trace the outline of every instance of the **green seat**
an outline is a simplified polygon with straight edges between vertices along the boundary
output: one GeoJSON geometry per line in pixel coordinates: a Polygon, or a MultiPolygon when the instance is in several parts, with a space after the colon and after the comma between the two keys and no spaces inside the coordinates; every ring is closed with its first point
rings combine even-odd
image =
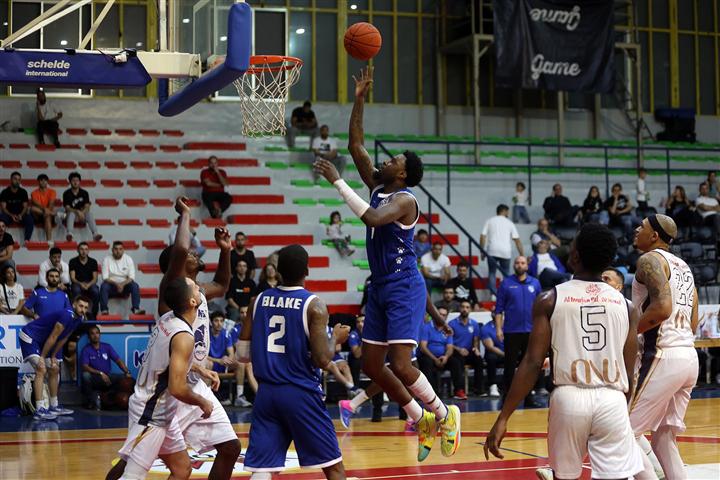
{"type": "Polygon", "coordinates": [[[352,263],[354,267],[357,267],[363,270],[368,270],[370,269],[368,260],[358,259],[357,260],[353,260],[352,263]]]}
{"type": "Polygon", "coordinates": [[[344,200],[335,198],[322,198],[318,200],[319,203],[325,206],[341,206],[345,204],[344,200]]]}
{"type": "Polygon", "coordinates": [[[276,170],[284,170],[288,168],[288,166],[286,163],[278,161],[268,161],[270,162],[265,162],[265,166],[268,168],[276,170]]]}
{"type": "Polygon", "coordinates": [[[314,206],[318,203],[316,199],[308,198],[297,198],[293,200],[294,204],[302,206],[314,206]]]}

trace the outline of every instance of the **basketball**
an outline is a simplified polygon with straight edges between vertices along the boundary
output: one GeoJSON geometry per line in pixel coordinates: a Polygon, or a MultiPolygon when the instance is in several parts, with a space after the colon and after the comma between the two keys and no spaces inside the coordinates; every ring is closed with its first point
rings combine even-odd
{"type": "Polygon", "coordinates": [[[117,386],[116,387],[118,391],[127,393],[132,395],[135,384],[135,380],[131,378],[125,377],[117,382],[117,386]]]}
{"type": "Polygon", "coordinates": [[[369,23],[365,22],[352,24],[346,31],[344,38],[344,46],[349,55],[358,60],[368,60],[377,55],[381,48],[382,44],[382,38],[380,33],[376,27],[369,23]]]}

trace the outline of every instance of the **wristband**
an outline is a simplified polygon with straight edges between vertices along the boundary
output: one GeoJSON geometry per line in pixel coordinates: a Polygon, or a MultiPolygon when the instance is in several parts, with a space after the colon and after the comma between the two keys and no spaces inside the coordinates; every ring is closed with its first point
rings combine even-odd
{"type": "Polygon", "coordinates": [[[343,179],[339,179],[333,184],[353,213],[355,213],[360,219],[365,214],[367,210],[371,208],[369,204],[364,200],[351,188],[347,184],[343,179]]]}

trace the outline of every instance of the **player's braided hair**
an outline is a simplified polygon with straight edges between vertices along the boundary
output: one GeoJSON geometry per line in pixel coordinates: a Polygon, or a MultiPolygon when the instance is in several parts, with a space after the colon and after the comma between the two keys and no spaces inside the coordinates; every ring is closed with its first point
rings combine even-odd
{"type": "Polygon", "coordinates": [[[417,185],[422,181],[424,169],[423,164],[420,158],[416,153],[406,150],[403,154],[405,158],[405,167],[407,176],[406,177],[405,182],[408,187],[413,187],[417,185]]]}
{"type": "Polygon", "coordinates": [[[608,227],[601,224],[587,223],[580,230],[575,239],[575,247],[583,266],[588,272],[597,274],[601,273],[611,264],[615,257],[617,252],[617,242],[615,237],[608,227]]]}

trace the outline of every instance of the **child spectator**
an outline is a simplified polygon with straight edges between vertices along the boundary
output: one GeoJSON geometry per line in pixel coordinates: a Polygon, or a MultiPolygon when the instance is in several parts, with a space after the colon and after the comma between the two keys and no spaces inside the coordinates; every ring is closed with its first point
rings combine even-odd
{"type": "Polygon", "coordinates": [[[349,243],[351,238],[349,235],[344,235],[341,229],[342,225],[342,219],[340,213],[337,211],[333,211],[330,216],[330,223],[326,230],[328,237],[333,243],[342,257],[353,255],[355,250],[349,247],[349,243]]]}
{"type": "Polygon", "coordinates": [[[512,217],[513,223],[531,224],[527,210],[528,200],[528,195],[525,184],[519,181],[516,185],[516,192],[512,199],[513,203],[512,217]]]}

